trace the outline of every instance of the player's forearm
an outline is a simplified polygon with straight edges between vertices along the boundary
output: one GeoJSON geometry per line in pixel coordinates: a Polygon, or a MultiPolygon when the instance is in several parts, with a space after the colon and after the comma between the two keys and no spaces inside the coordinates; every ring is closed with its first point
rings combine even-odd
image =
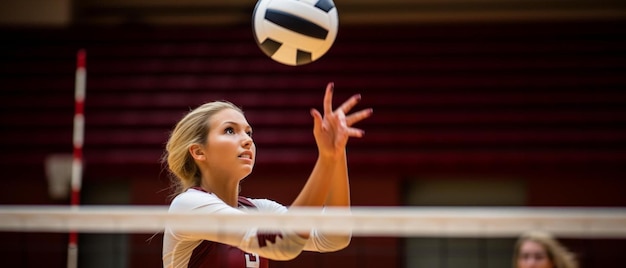
{"type": "Polygon", "coordinates": [[[331,187],[329,190],[325,204],[327,206],[350,206],[350,195],[349,180],[347,164],[347,158],[345,149],[342,154],[337,159],[334,163],[335,163],[334,170],[331,182],[331,187]]]}
{"type": "Polygon", "coordinates": [[[313,169],[308,179],[303,188],[292,204],[292,206],[322,206],[325,204],[329,191],[332,186],[332,180],[334,180],[336,163],[340,158],[324,156],[320,155],[317,160],[313,169]]]}

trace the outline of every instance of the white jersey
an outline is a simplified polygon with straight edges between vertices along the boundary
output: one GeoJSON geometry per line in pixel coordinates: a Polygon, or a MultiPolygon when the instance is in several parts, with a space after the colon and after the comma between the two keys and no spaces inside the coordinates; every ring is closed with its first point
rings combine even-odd
{"type": "MultiPolygon", "coordinates": [[[[280,231],[272,231],[276,234],[268,241],[264,238],[266,234],[258,233],[256,228],[227,234],[217,233],[204,233],[177,231],[167,227],[164,232],[163,249],[163,261],[164,267],[188,267],[189,262],[196,247],[205,240],[219,243],[239,248],[243,251],[269,259],[278,260],[287,260],[292,259],[299,255],[302,250],[325,252],[335,251],[344,248],[349,244],[350,236],[325,236],[315,230],[311,231],[309,239],[302,238],[294,232],[280,231]]],[[[174,198],[169,208],[169,212],[186,212],[191,211],[202,212],[208,214],[240,214],[255,208],[243,206],[236,208],[229,206],[214,194],[191,188],[174,198]]],[[[265,199],[245,199],[252,203],[258,211],[265,212],[285,213],[288,209],[279,203],[265,199]]]]}

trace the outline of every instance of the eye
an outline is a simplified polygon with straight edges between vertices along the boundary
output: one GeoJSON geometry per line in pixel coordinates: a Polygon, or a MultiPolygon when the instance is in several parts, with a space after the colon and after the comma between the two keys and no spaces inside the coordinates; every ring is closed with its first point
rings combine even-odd
{"type": "Polygon", "coordinates": [[[235,134],[234,128],[230,127],[227,127],[224,131],[225,134],[235,134]]]}
{"type": "Polygon", "coordinates": [[[251,131],[247,131],[246,134],[250,137],[252,137],[253,132],[251,131]]]}

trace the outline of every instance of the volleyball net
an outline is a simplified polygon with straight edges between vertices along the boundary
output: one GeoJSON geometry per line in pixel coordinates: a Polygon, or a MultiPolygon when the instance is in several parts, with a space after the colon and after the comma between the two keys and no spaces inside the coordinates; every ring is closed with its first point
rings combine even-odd
{"type": "Polygon", "coordinates": [[[17,232],[51,232],[128,233],[152,233],[162,231],[167,226],[191,231],[208,232],[228,232],[251,228],[270,229],[278,228],[299,231],[314,229],[330,233],[351,233],[355,236],[440,237],[514,237],[528,230],[543,230],[559,237],[582,238],[626,238],[626,208],[565,208],[543,207],[539,208],[515,207],[379,207],[325,208],[323,212],[315,208],[294,208],[283,214],[255,212],[234,215],[230,214],[170,213],[162,206],[0,206],[0,231],[17,232]]]}

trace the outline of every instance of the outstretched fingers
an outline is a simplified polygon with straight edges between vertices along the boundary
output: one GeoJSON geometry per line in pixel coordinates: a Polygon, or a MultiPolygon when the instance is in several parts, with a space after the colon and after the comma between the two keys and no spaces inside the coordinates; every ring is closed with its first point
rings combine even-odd
{"type": "Polygon", "coordinates": [[[310,111],[312,118],[313,116],[314,122],[314,129],[318,129],[322,127],[323,116],[322,118],[322,116],[317,109],[311,109],[310,111]]]}
{"type": "Polygon", "coordinates": [[[351,114],[347,113],[354,108],[361,99],[361,94],[356,94],[352,96],[333,111],[332,102],[334,87],[334,83],[330,81],[327,85],[323,103],[323,115],[318,111],[314,109],[311,110],[311,114],[314,118],[314,127],[315,129],[324,131],[329,129],[339,130],[344,134],[339,136],[360,137],[364,136],[364,131],[360,129],[351,127],[355,124],[371,116],[374,111],[370,108],[361,110],[351,114]]]}
{"type": "Polygon", "coordinates": [[[327,84],[326,90],[324,98],[324,113],[325,115],[329,115],[332,114],[332,100],[333,96],[334,84],[335,83],[331,82],[327,84]]]}
{"type": "Polygon", "coordinates": [[[337,110],[337,111],[341,110],[344,114],[348,114],[348,112],[361,100],[361,96],[360,94],[356,94],[352,96],[341,105],[337,110]]]}
{"type": "Polygon", "coordinates": [[[353,137],[361,138],[366,133],[361,129],[357,128],[353,128],[351,127],[347,129],[348,136],[353,137]]]}
{"type": "Polygon", "coordinates": [[[373,112],[373,109],[369,108],[368,109],[364,109],[346,116],[346,124],[347,126],[351,126],[358,122],[363,120],[371,116],[373,112]]]}

